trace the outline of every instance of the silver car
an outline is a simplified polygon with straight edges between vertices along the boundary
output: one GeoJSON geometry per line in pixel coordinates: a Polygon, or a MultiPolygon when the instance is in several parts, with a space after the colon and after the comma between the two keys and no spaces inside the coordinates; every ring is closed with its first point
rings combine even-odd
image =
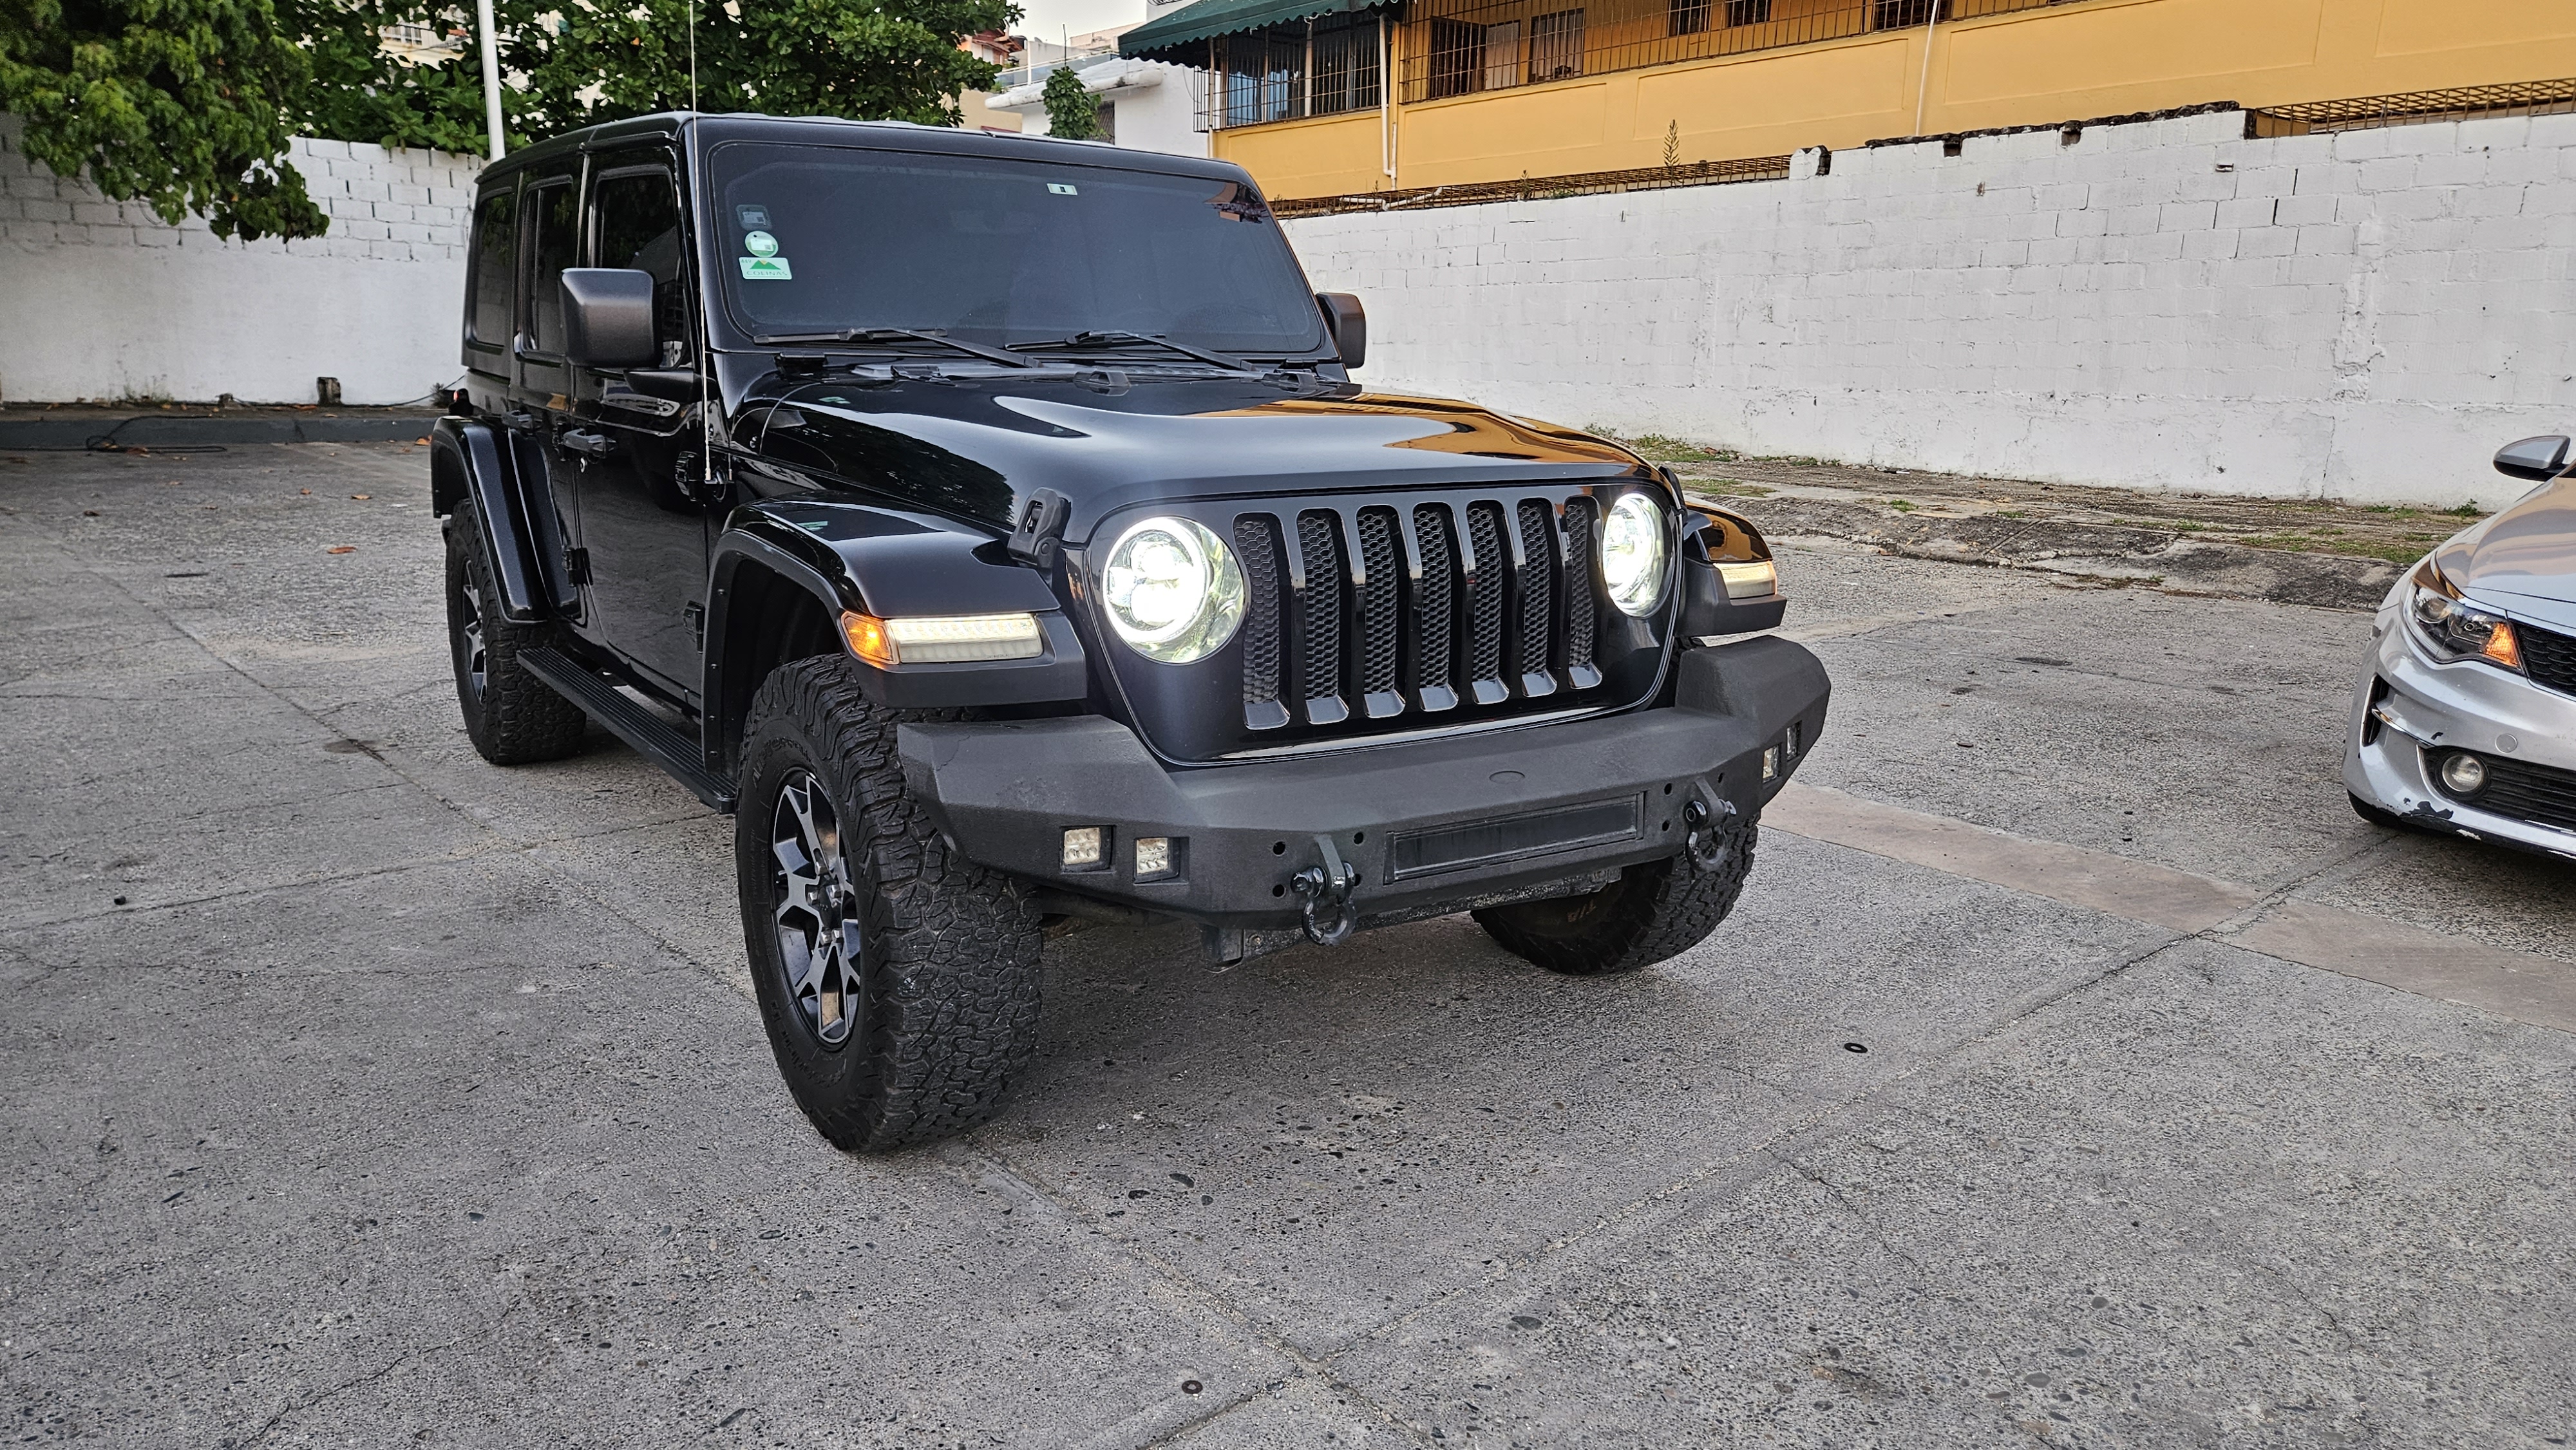
{"type": "Polygon", "coordinates": [[[2396,584],[2377,612],[2372,653],[2357,685],[2343,773],[2356,811],[2375,823],[2467,837],[2576,859],[2576,479],[2567,436],[2545,436],[2512,443],[2495,455],[2497,470],[2540,485],[2507,508],[2445,541],[2396,584]]]}

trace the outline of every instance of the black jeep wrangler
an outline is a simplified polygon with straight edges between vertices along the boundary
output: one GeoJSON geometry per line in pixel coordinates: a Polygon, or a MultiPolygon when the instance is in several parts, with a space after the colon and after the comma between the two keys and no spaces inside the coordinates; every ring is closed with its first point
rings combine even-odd
{"type": "Polygon", "coordinates": [[[1460,403],[1373,394],[1354,384],[1366,327],[1355,298],[1314,293],[1251,178],[1225,163],[899,124],[669,114],[590,128],[529,148],[484,171],[474,217],[461,386],[435,433],[432,467],[460,704],[474,745],[496,765],[548,761],[581,749],[587,716],[735,817],[745,940],[768,1034],[796,1100],[834,1144],[872,1150],[953,1133],[991,1112],[1035,1034],[1041,941],[1057,921],[1185,919],[1216,963],[1390,923],[1467,910],[1504,948],[1558,973],[1625,972],[1690,948],[1727,916],[1747,875],[1760,811],[1819,735],[1829,687],[1816,659],[1785,639],[1715,640],[1775,626],[1784,610],[1766,544],[1742,518],[1683,499],[1673,476],[1607,441],[1460,403]]]}

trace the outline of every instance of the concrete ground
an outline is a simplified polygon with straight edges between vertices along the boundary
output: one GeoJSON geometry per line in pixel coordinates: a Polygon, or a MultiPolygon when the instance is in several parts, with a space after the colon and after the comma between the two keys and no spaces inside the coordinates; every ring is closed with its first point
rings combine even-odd
{"type": "Polygon", "coordinates": [[[787,1101],[755,1021],[730,892],[728,826],[619,745],[516,772],[480,763],[457,727],[436,593],[439,546],[420,449],[306,444],[200,455],[0,455],[0,768],[10,823],[0,870],[0,1385],[9,1440],[152,1446],[666,1446],[2560,1445],[2576,1427],[2576,880],[2568,864],[2370,829],[2346,809],[2336,763],[2364,614],[2066,583],[1822,542],[1783,550],[1794,624],[1835,675],[1833,721],[1771,822],[1743,905],[1702,948],[1625,980],[1560,980],[1508,958],[1466,920],[1431,921],[1209,974],[1181,931],[1092,930],[1051,946],[1041,1054],[1002,1116],[962,1142],[880,1159],[832,1152],[787,1101]]]}

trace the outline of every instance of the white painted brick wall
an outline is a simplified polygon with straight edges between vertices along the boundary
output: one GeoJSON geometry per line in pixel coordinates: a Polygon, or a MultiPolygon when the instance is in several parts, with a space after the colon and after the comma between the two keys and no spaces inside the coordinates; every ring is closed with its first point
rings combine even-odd
{"type": "Polygon", "coordinates": [[[170,226],[140,205],[109,202],[84,182],[58,178],[19,154],[15,118],[0,117],[0,395],[13,402],[146,397],[210,400],[228,391],[244,401],[313,402],[317,376],[337,376],[349,403],[389,403],[416,399],[458,376],[466,231],[479,158],[298,138],[289,155],[332,224],[321,239],[243,243],[216,238],[201,218],[170,226]]]}
{"type": "Polygon", "coordinates": [[[2070,148],[2052,131],[1967,139],[1956,159],[1930,144],[1836,153],[1822,178],[1804,156],[1787,181],[1292,221],[1287,227],[1317,287],[1361,293],[1372,314],[1370,385],[1471,398],[1516,412],[1635,434],[1664,433],[1756,453],[2123,486],[2367,501],[2498,504],[2519,490],[2486,465],[2493,448],[2519,435],[2576,429],[2576,116],[2499,119],[2247,142],[2240,116],[2225,113],[2089,130],[2070,148]]]}

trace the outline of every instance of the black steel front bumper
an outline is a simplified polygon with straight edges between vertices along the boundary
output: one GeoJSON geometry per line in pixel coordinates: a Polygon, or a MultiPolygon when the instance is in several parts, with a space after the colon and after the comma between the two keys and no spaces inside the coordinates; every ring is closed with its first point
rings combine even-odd
{"type": "Polygon", "coordinates": [[[1695,818],[1755,818],[1821,734],[1830,687],[1821,664],[1801,645],[1768,636],[1683,654],[1673,707],[1351,751],[1174,770],[1157,761],[1128,727],[1100,717],[900,726],[899,749],[909,788],[970,860],[1079,895],[1192,919],[1219,932],[1280,933],[1300,927],[1299,872],[1338,858],[1357,920],[1365,926],[1461,908],[1678,854],[1695,818]],[[1065,832],[1086,826],[1104,832],[1101,865],[1069,869],[1063,863],[1065,832]],[[1157,836],[1171,841],[1169,873],[1138,878],[1134,843],[1157,836]]]}

